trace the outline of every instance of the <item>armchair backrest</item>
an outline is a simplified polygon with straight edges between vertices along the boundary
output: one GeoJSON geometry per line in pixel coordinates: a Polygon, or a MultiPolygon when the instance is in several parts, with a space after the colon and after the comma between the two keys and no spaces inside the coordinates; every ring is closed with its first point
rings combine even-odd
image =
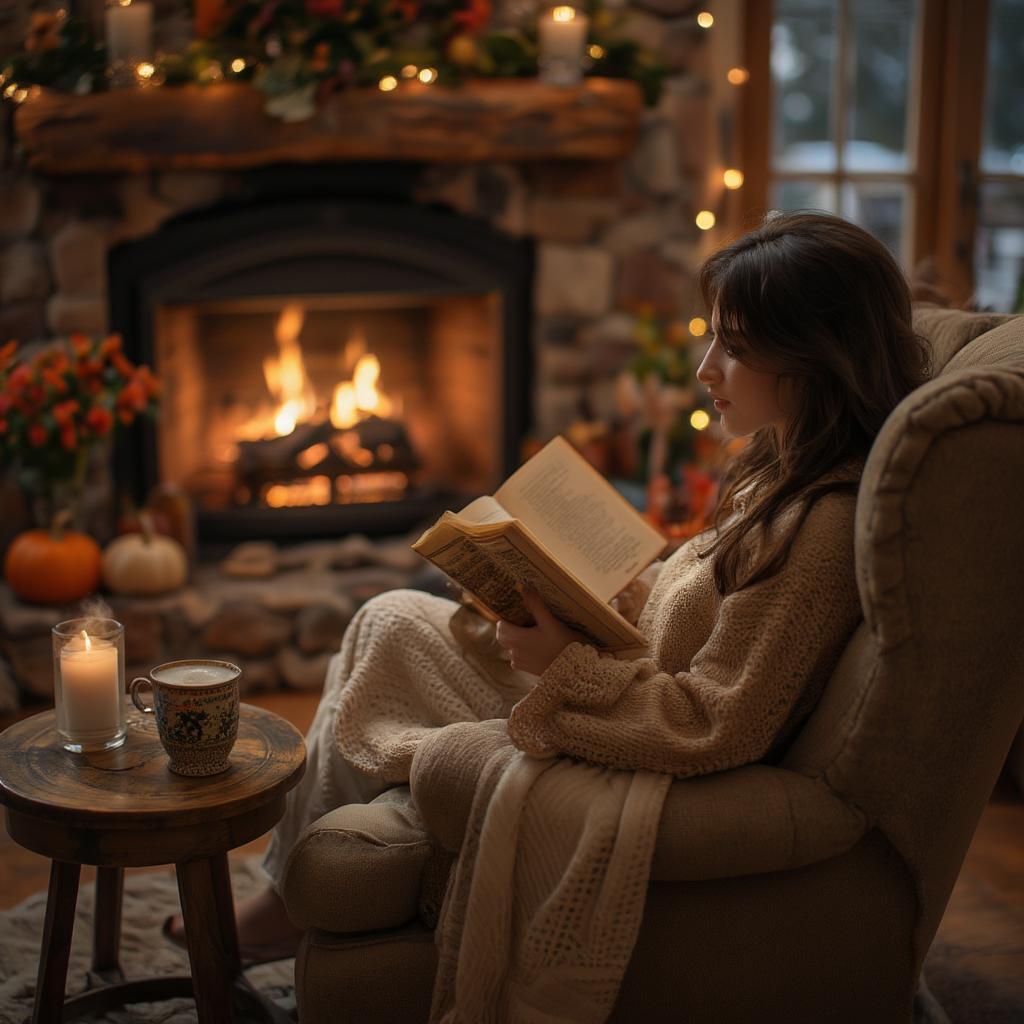
{"type": "Polygon", "coordinates": [[[869,455],[859,495],[856,524],[856,568],[865,621],[852,638],[818,707],[788,751],[783,766],[820,778],[863,811],[905,861],[917,893],[919,917],[915,934],[915,970],[919,967],[935,933],[972,836],[1024,712],[1024,319],[928,309],[917,312],[917,328],[932,344],[938,374],[901,403],[886,422],[869,455]]]}

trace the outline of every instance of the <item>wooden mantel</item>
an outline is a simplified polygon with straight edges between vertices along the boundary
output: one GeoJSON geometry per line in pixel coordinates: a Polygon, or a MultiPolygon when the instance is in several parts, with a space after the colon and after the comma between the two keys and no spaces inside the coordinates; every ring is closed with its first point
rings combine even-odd
{"type": "Polygon", "coordinates": [[[609,160],[623,157],[635,145],[642,109],[642,94],[632,81],[592,78],[568,89],[525,79],[477,80],[456,89],[411,82],[391,92],[363,88],[333,95],[311,119],[289,125],[264,113],[264,96],[246,84],[127,89],[81,97],[44,90],[37,91],[16,111],[15,128],[33,171],[51,175],[130,173],[177,169],[241,169],[281,162],[336,162],[364,160],[443,162],[571,160],[609,160]]]}

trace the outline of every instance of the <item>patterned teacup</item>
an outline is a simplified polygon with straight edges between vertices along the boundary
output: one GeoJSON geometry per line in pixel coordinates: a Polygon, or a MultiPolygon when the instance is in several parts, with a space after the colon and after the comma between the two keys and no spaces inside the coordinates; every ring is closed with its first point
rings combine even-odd
{"type": "Polygon", "coordinates": [[[207,659],[170,661],[151,670],[150,677],[134,678],[130,688],[131,700],[140,711],[155,714],[159,739],[170,757],[169,770],[184,776],[206,776],[223,772],[230,767],[228,756],[236,740],[239,714],[239,677],[242,669],[232,663],[207,659]],[[154,706],[144,705],[138,690],[147,686],[153,690],[154,706]]]}

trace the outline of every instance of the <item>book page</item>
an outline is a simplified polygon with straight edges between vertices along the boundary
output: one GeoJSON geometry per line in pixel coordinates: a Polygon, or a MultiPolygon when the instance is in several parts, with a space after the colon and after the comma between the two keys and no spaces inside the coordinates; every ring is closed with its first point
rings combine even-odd
{"type": "Polygon", "coordinates": [[[494,495],[509,514],[521,520],[543,545],[603,602],[608,602],[665,548],[664,538],[563,438],[557,437],[514,473],[494,495]]]}
{"type": "Polygon", "coordinates": [[[459,518],[475,524],[485,524],[510,520],[512,516],[506,511],[494,497],[486,495],[476,499],[456,514],[459,518]]]}

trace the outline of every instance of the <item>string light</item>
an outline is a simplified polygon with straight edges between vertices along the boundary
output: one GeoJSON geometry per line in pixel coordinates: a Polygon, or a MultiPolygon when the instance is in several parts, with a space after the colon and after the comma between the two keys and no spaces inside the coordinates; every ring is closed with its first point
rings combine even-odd
{"type": "Polygon", "coordinates": [[[588,49],[588,53],[591,58],[595,60],[599,60],[603,58],[606,52],[603,47],[597,44],[591,44],[588,49]]]}
{"type": "Polygon", "coordinates": [[[13,94],[13,99],[15,103],[20,104],[26,100],[28,96],[28,90],[19,87],[13,94]]]}
{"type": "Polygon", "coordinates": [[[155,66],[151,63],[147,62],[141,62],[136,67],[136,74],[140,80],[147,81],[154,77],[156,70],[155,66]]]}
{"type": "Polygon", "coordinates": [[[403,78],[410,79],[414,78],[417,76],[419,69],[416,65],[408,64],[402,68],[400,73],[403,78]]]}
{"type": "Polygon", "coordinates": [[[690,423],[693,428],[699,431],[704,429],[710,424],[710,417],[708,413],[702,409],[698,409],[693,411],[690,417],[690,423]]]}
{"type": "Polygon", "coordinates": [[[418,77],[421,82],[425,84],[431,84],[438,78],[438,72],[433,67],[425,67],[419,71],[418,77]]]}
{"type": "Polygon", "coordinates": [[[727,80],[733,85],[737,86],[745,84],[750,79],[749,71],[745,68],[736,66],[729,69],[727,73],[727,80]]]}
{"type": "Polygon", "coordinates": [[[240,74],[246,69],[246,61],[241,58],[235,58],[231,64],[231,70],[236,74],[240,74]]]}
{"type": "Polygon", "coordinates": [[[705,231],[711,229],[716,224],[716,218],[713,212],[709,210],[702,210],[696,215],[695,222],[698,228],[705,231]]]}
{"type": "Polygon", "coordinates": [[[723,182],[726,188],[733,190],[739,189],[743,184],[745,179],[742,171],[734,168],[730,168],[723,171],[723,182]]]}
{"type": "Polygon", "coordinates": [[[394,90],[398,84],[398,80],[392,75],[386,75],[379,80],[378,86],[380,90],[385,92],[394,90]]]}
{"type": "Polygon", "coordinates": [[[9,99],[13,98],[18,89],[18,86],[16,82],[11,82],[4,90],[3,94],[4,98],[9,99]]]}
{"type": "Polygon", "coordinates": [[[694,317],[689,322],[688,327],[690,334],[694,337],[700,337],[706,334],[708,326],[706,320],[701,317],[694,317]]]}
{"type": "Polygon", "coordinates": [[[576,12],[573,7],[561,5],[553,9],[552,14],[553,20],[557,22],[569,22],[575,20],[576,16],[576,12]]]}
{"type": "Polygon", "coordinates": [[[714,23],[714,17],[709,11],[701,11],[697,16],[697,22],[700,27],[704,29],[709,29],[714,23]]]}

